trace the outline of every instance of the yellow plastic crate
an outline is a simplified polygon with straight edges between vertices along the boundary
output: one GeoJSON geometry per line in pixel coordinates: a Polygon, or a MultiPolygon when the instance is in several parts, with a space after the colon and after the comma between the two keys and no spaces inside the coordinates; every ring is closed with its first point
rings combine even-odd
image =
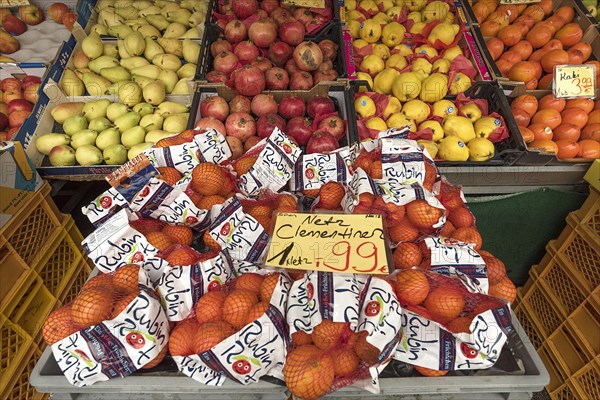
{"type": "Polygon", "coordinates": [[[91,273],[91,269],[87,262],[87,258],[84,257],[79,265],[76,270],[64,293],[59,299],[63,303],[61,304],[66,304],[73,300],[81,290],[83,286],[89,277],[91,273]]]}
{"type": "Polygon", "coordinates": [[[1,398],[7,400],[41,400],[47,396],[36,391],[35,388],[30,385],[29,378],[37,362],[41,356],[41,352],[39,349],[35,348],[34,352],[26,362],[24,362],[24,368],[20,373],[15,383],[2,394],[1,398]]]}
{"type": "Polygon", "coordinates": [[[525,293],[519,307],[525,307],[531,319],[537,327],[539,327],[543,336],[548,337],[563,323],[565,318],[561,315],[556,306],[539,282],[535,282],[529,291],[525,293]]]}
{"type": "Polygon", "coordinates": [[[574,213],[580,221],[583,226],[584,226],[597,236],[600,237],[600,192],[592,187],[590,187],[590,194],[587,199],[579,210],[574,213]]]}
{"type": "Polygon", "coordinates": [[[580,338],[583,345],[591,355],[593,357],[600,355],[600,309],[591,296],[586,301],[571,314],[567,320],[567,323],[571,331],[580,338]]]}
{"type": "Polygon", "coordinates": [[[554,353],[545,345],[542,345],[537,351],[549,374],[550,380],[549,384],[545,387],[548,393],[552,393],[558,390],[565,382],[568,377],[566,375],[559,365],[555,361],[554,353]]]}
{"type": "Polygon", "coordinates": [[[537,327],[527,311],[524,307],[517,307],[514,311],[516,316],[527,336],[535,348],[536,350],[540,348],[544,342],[545,338],[539,328],[537,327]]]}
{"type": "Polygon", "coordinates": [[[562,371],[569,377],[582,368],[589,362],[592,361],[588,354],[584,350],[580,342],[576,338],[575,339],[564,325],[558,329],[547,339],[546,344],[553,354],[555,362],[560,365],[562,371]]]}
{"type": "Polygon", "coordinates": [[[8,245],[6,244],[0,248],[0,310],[4,310],[20,290],[21,287],[28,277],[31,270],[28,265],[24,263],[14,250],[8,245]]]}
{"type": "Polygon", "coordinates": [[[0,314],[0,394],[5,390],[9,383],[23,366],[23,361],[32,347],[32,339],[22,328],[10,321],[4,316],[0,314]]]}
{"type": "Polygon", "coordinates": [[[34,339],[41,331],[42,324],[53,308],[56,302],[56,298],[52,295],[44,285],[40,285],[35,292],[31,293],[27,301],[27,305],[23,313],[16,322],[23,329],[34,339]]]}
{"type": "Polygon", "coordinates": [[[581,399],[600,399],[600,358],[597,359],[588,364],[572,376],[571,382],[578,393],[581,399]]]}
{"type": "Polygon", "coordinates": [[[553,400],[582,400],[578,395],[576,389],[572,386],[570,382],[566,382],[557,389],[552,392],[549,392],[550,398],[553,400]]]}

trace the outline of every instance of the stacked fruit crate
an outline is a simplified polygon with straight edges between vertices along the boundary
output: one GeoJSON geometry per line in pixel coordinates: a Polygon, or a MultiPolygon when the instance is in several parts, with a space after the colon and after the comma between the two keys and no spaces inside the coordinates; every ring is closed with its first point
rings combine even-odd
{"type": "Polygon", "coordinates": [[[67,301],[74,291],[76,294],[91,271],[79,245],[82,239],[80,234],[71,217],[61,214],[50,197],[50,186],[45,182],[39,191],[29,194],[22,207],[0,231],[0,325],[0,398],[25,400],[45,398],[29,385],[29,376],[45,347],[41,333],[42,322],[52,310],[67,301]]]}
{"type": "Polygon", "coordinates": [[[546,255],[539,265],[533,267],[530,272],[530,278],[520,295],[515,312],[550,373],[551,381],[547,388],[552,399],[585,399],[600,398],[600,388],[597,384],[600,378],[600,191],[591,187],[591,193],[581,209],[570,214],[567,218],[567,226],[558,239],[548,242],[546,255]]]}

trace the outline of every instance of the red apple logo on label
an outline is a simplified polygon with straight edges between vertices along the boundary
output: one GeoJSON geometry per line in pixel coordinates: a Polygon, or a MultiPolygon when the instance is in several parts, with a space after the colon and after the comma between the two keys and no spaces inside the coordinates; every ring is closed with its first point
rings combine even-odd
{"type": "Polygon", "coordinates": [[[365,310],[365,314],[368,316],[375,316],[379,314],[381,310],[381,308],[380,304],[376,301],[370,301],[366,306],[365,310]]]}
{"type": "Polygon", "coordinates": [[[195,217],[193,216],[189,216],[185,218],[185,222],[188,224],[192,225],[197,223],[198,221],[199,220],[195,217]]]}
{"type": "Polygon", "coordinates": [[[311,168],[307,168],[305,172],[305,176],[310,180],[314,179],[315,175],[314,170],[311,168]]]}
{"type": "Polygon", "coordinates": [[[81,358],[85,361],[90,362],[91,362],[91,360],[88,355],[84,352],[78,349],[77,349],[73,351],[81,358]]]}
{"type": "Polygon", "coordinates": [[[107,209],[111,207],[112,203],[112,199],[108,196],[103,196],[100,200],[100,204],[103,209],[107,209]]]}
{"type": "Polygon", "coordinates": [[[140,262],[144,260],[144,256],[143,253],[138,251],[132,256],[131,261],[133,263],[135,263],[140,262]]]}
{"type": "Polygon", "coordinates": [[[145,340],[143,336],[140,334],[136,332],[131,332],[125,337],[126,341],[131,347],[135,349],[139,349],[143,348],[145,344],[145,340]]]}
{"type": "Polygon", "coordinates": [[[309,282],[307,285],[308,300],[309,302],[313,299],[314,293],[314,288],[312,284],[312,283],[309,282]]]}
{"type": "Polygon", "coordinates": [[[251,366],[249,362],[245,360],[238,360],[232,365],[232,369],[237,373],[243,375],[245,375],[251,372],[251,366]]]}
{"type": "Polygon", "coordinates": [[[145,187],[140,193],[140,197],[144,197],[148,195],[150,190],[149,187],[145,187]]]}
{"type": "Polygon", "coordinates": [[[461,343],[460,349],[464,356],[469,359],[472,359],[477,357],[478,353],[476,350],[469,346],[465,343],[461,343]]]}
{"type": "Polygon", "coordinates": [[[223,236],[228,236],[231,230],[231,227],[229,222],[227,222],[221,227],[220,234],[223,236]]]}
{"type": "Polygon", "coordinates": [[[282,148],[283,148],[285,153],[287,154],[291,154],[292,153],[292,149],[290,145],[286,144],[283,144],[282,148]]]}
{"type": "Polygon", "coordinates": [[[212,281],[208,283],[208,291],[219,291],[221,288],[221,284],[219,281],[215,280],[212,281]]]}

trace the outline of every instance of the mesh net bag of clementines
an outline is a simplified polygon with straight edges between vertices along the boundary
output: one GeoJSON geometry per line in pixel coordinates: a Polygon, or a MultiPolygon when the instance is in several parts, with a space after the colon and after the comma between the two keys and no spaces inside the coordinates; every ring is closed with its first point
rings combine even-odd
{"type": "Polygon", "coordinates": [[[285,273],[263,270],[249,264],[237,278],[205,293],[194,306],[193,313],[186,319],[178,323],[172,331],[169,343],[169,351],[181,372],[197,381],[209,385],[222,385],[227,378],[243,384],[254,383],[267,374],[281,379],[289,336],[285,319],[285,311],[290,281],[285,273]]]}
{"type": "Polygon", "coordinates": [[[158,365],[167,354],[169,337],[169,323],[155,291],[147,275],[138,264],[125,264],[111,274],[99,274],[88,280],[74,300],[52,312],[43,324],[42,331],[43,340],[49,345],[59,366],[70,383],[76,386],[85,386],[101,381],[127,376],[140,369],[150,369],[158,365]]]}
{"type": "Polygon", "coordinates": [[[285,383],[293,395],[303,399],[316,399],[347,385],[355,385],[375,393],[379,391],[378,374],[388,363],[396,347],[401,318],[401,307],[389,282],[376,276],[324,273],[311,271],[306,273],[293,283],[288,299],[287,316],[292,341],[283,371],[285,383]]]}
{"type": "Polygon", "coordinates": [[[404,269],[395,274],[393,284],[395,292],[402,306],[402,325],[400,342],[394,355],[394,359],[430,369],[442,371],[481,369],[489,368],[496,363],[509,334],[513,331],[509,307],[504,300],[468,290],[469,285],[464,283],[465,278],[461,279],[418,269],[404,269]]]}

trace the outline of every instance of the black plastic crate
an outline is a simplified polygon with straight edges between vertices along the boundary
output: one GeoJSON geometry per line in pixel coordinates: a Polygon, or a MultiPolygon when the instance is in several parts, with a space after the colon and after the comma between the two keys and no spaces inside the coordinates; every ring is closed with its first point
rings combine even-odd
{"type": "MultiPolygon", "coordinates": [[[[351,145],[358,142],[358,136],[356,128],[356,115],[354,111],[353,98],[345,85],[323,84],[319,84],[309,91],[266,91],[262,93],[273,95],[274,99],[279,103],[283,97],[291,94],[300,96],[306,101],[318,94],[327,94],[332,99],[341,118],[346,121],[346,138],[339,141],[340,147],[351,145]]],[[[202,100],[208,95],[212,96],[218,95],[229,101],[235,96],[235,92],[231,89],[224,85],[209,85],[204,86],[202,85],[196,88],[189,116],[187,129],[193,129],[197,121],[202,117],[199,112],[199,107],[202,100]]]]}
{"type": "MultiPolygon", "coordinates": [[[[494,157],[490,160],[483,162],[463,161],[465,162],[455,162],[436,160],[436,165],[441,166],[509,166],[515,164],[525,150],[525,145],[518,130],[518,128],[514,119],[507,99],[500,87],[494,82],[475,82],[471,87],[464,92],[465,96],[475,99],[482,98],[488,100],[488,109],[489,113],[496,112],[502,116],[508,131],[509,137],[501,142],[495,144],[496,151],[494,157]]],[[[369,87],[366,81],[359,81],[351,81],[352,91],[351,97],[354,99],[354,95],[358,92],[358,87],[369,87]]],[[[449,95],[444,98],[453,101],[456,99],[457,95],[449,95]]],[[[353,107],[354,119],[358,120],[353,107]]]]}
{"type": "MultiPolygon", "coordinates": [[[[210,51],[211,45],[222,36],[222,31],[214,25],[207,24],[204,33],[201,45],[199,60],[203,61],[198,63],[198,67],[196,73],[195,80],[206,81],[207,74],[212,70],[214,58],[210,51]]],[[[318,43],[324,40],[329,39],[338,45],[337,57],[334,63],[334,67],[338,74],[338,79],[348,77],[343,37],[341,26],[339,23],[327,25],[327,29],[311,39],[311,41],[318,43]]]]}

